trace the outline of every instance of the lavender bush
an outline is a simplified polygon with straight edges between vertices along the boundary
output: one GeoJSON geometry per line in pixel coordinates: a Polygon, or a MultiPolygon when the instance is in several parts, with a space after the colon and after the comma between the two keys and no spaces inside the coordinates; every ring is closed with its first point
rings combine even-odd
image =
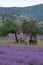
{"type": "Polygon", "coordinates": [[[18,46],[19,45],[10,44],[0,44],[0,65],[43,65],[43,46],[24,46],[26,45],[22,46],[20,45],[18,46]]]}

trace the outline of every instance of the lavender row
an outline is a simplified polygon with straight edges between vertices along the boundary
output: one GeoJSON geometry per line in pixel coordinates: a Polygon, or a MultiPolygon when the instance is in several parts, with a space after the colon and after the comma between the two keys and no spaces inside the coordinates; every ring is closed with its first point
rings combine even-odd
{"type": "MultiPolygon", "coordinates": [[[[0,37],[0,39],[15,39],[15,34],[8,34],[8,36],[2,37],[0,37]]],[[[20,38],[22,38],[24,40],[28,38],[29,38],[31,37],[25,34],[21,34],[23,35],[17,35],[18,40],[20,38]]],[[[38,39],[41,40],[39,39],[43,40],[43,35],[38,35],[37,34],[36,39],[38,39]]]]}
{"type": "Polygon", "coordinates": [[[19,46],[21,45],[17,46],[19,45],[9,44],[0,44],[0,65],[43,65],[43,46],[24,46],[26,45],[23,46],[19,46]]]}

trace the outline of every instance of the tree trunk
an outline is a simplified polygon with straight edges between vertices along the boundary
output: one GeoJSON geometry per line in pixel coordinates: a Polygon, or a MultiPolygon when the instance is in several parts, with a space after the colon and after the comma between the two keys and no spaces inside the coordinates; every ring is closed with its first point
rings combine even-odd
{"type": "Polygon", "coordinates": [[[35,35],[35,43],[36,41],[36,33],[35,35]]]}
{"type": "Polygon", "coordinates": [[[17,42],[17,34],[15,32],[15,39],[17,42]]]}
{"type": "Polygon", "coordinates": [[[32,33],[30,36],[30,40],[32,40],[32,33]]]}
{"type": "Polygon", "coordinates": [[[30,35],[30,39],[31,43],[36,43],[36,34],[32,32],[30,35]]]}
{"type": "Polygon", "coordinates": [[[30,34],[30,38],[29,43],[31,46],[32,42],[32,34],[30,34]]]}

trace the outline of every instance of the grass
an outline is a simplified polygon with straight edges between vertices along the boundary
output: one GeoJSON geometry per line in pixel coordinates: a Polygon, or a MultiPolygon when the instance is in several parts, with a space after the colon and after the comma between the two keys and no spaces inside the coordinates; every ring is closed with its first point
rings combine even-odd
{"type": "MultiPolygon", "coordinates": [[[[19,45],[19,39],[17,43],[15,40],[7,39],[0,39],[0,44],[3,43],[14,43],[12,44],[18,43],[19,45]]],[[[28,40],[27,42],[23,40],[23,41],[20,42],[21,45],[28,45],[28,40]]],[[[43,46],[43,40],[40,40],[39,43],[39,45],[43,46]]],[[[34,45],[38,45],[38,43],[34,43],[34,45]]],[[[31,45],[32,45],[32,44],[31,43],[31,45]]]]}
{"type": "Polygon", "coordinates": [[[0,39],[0,43],[15,43],[15,40],[5,39],[1,40],[3,39],[0,39]]]}
{"type": "Polygon", "coordinates": [[[43,46],[43,40],[40,40],[39,43],[39,45],[43,46]]]}

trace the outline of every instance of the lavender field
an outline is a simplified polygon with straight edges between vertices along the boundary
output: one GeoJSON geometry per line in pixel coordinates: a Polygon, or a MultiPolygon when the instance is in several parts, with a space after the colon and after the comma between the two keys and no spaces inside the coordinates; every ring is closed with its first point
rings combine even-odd
{"type": "Polygon", "coordinates": [[[31,46],[21,45],[7,44],[0,44],[0,65],[43,65],[43,46],[31,46]]]}

